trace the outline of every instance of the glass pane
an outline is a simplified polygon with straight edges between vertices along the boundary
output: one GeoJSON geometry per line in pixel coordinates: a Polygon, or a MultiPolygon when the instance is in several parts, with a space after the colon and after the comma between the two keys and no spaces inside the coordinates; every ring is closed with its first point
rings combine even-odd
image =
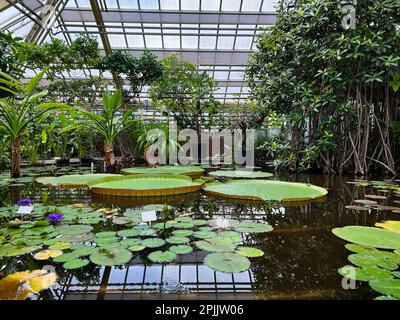
{"type": "Polygon", "coordinates": [[[202,5],[201,10],[212,11],[218,11],[220,10],[220,6],[221,0],[202,0],[202,5]]]}
{"type": "Polygon", "coordinates": [[[222,0],[222,11],[239,11],[240,9],[241,0],[222,0]]]}
{"type": "Polygon", "coordinates": [[[146,47],[149,48],[162,48],[162,43],[161,36],[157,35],[145,35],[146,47]]]}
{"type": "Polygon", "coordinates": [[[234,41],[235,37],[229,37],[219,36],[218,39],[218,49],[226,49],[228,50],[233,49],[234,41]]]}

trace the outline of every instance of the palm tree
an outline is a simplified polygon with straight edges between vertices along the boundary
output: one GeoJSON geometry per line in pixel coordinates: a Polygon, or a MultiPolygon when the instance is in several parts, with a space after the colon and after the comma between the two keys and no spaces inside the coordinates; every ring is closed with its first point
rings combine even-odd
{"type": "Polygon", "coordinates": [[[45,68],[25,85],[7,74],[0,72],[0,89],[8,92],[12,95],[0,100],[0,125],[10,137],[11,141],[11,177],[16,178],[20,176],[21,150],[21,138],[26,129],[34,123],[39,123],[44,120],[49,113],[55,111],[65,111],[70,109],[71,107],[65,104],[51,102],[45,103],[39,103],[40,99],[44,98],[47,94],[47,90],[37,92],[38,84],[48,69],[45,68]]]}
{"type": "Polygon", "coordinates": [[[138,120],[132,119],[133,109],[129,109],[122,114],[119,112],[122,102],[122,90],[118,89],[115,93],[107,92],[104,93],[102,98],[103,104],[103,111],[101,115],[82,110],[79,112],[84,118],[81,122],[71,125],[60,131],[61,133],[70,130],[74,130],[83,127],[99,135],[103,138],[103,147],[105,160],[108,172],[116,172],[116,159],[113,148],[116,140],[119,134],[130,127],[138,120]]]}

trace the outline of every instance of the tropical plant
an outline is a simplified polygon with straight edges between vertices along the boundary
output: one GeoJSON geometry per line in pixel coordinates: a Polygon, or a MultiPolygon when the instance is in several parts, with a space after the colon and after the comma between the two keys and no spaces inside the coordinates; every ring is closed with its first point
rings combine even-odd
{"type": "Polygon", "coordinates": [[[41,103],[39,101],[47,95],[47,91],[43,91],[37,92],[37,88],[41,79],[47,71],[46,67],[25,85],[7,74],[0,72],[0,89],[10,92],[12,96],[0,99],[0,125],[10,137],[11,141],[11,177],[20,177],[21,147],[21,139],[23,134],[32,124],[43,121],[51,112],[60,111],[66,111],[72,108],[65,104],[51,102],[41,103]]]}
{"type": "Polygon", "coordinates": [[[116,50],[101,59],[98,64],[98,68],[102,71],[108,71],[112,73],[114,77],[114,81],[119,89],[123,90],[122,78],[126,78],[130,84],[130,88],[128,92],[124,92],[124,98],[125,102],[128,102],[128,96],[131,95],[136,98],[145,85],[150,85],[162,75],[163,71],[163,67],[161,63],[157,61],[157,58],[154,54],[147,50],[139,57],[135,57],[128,53],[122,50],[116,50]]]}
{"type": "Polygon", "coordinates": [[[146,155],[146,151],[147,151],[149,147],[157,143],[161,143],[159,150],[161,152],[162,156],[166,163],[168,162],[170,151],[173,150],[179,151],[177,150],[182,148],[176,138],[170,135],[169,118],[166,123],[154,124],[154,125],[143,123],[143,130],[142,134],[138,138],[138,150],[142,152],[146,155]]]}
{"type": "Polygon", "coordinates": [[[296,169],[315,168],[331,173],[339,173],[350,171],[360,174],[366,174],[373,168],[383,169],[391,173],[396,173],[393,151],[393,134],[390,121],[398,121],[399,86],[400,36],[398,29],[400,21],[400,4],[397,0],[378,1],[358,0],[356,15],[357,23],[355,28],[346,30],[342,27],[344,1],[330,0],[313,1],[305,0],[298,0],[294,6],[290,1],[281,0],[278,5],[277,20],[273,26],[259,36],[257,44],[257,51],[250,60],[247,72],[252,97],[269,112],[274,112],[287,118],[289,142],[295,158],[296,169]],[[304,165],[298,165],[303,159],[304,165]]]}
{"type": "Polygon", "coordinates": [[[80,122],[72,124],[61,130],[60,133],[83,128],[88,129],[102,137],[103,141],[103,150],[108,172],[115,172],[117,163],[114,151],[114,144],[120,133],[129,128],[139,120],[132,118],[133,109],[127,110],[121,114],[120,110],[122,99],[122,91],[119,89],[114,92],[116,93],[106,92],[103,95],[103,106],[102,114],[97,114],[93,112],[89,112],[82,109],[79,112],[83,119],[80,122]]]}
{"type": "Polygon", "coordinates": [[[166,110],[172,112],[178,122],[178,126],[185,128],[194,128],[200,138],[200,132],[203,113],[211,107],[215,107],[215,102],[213,95],[216,89],[215,81],[205,72],[200,72],[196,66],[176,55],[171,55],[161,61],[164,68],[164,74],[150,87],[149,94],[154,106],[161,108],[166,108],[166,110]]]}

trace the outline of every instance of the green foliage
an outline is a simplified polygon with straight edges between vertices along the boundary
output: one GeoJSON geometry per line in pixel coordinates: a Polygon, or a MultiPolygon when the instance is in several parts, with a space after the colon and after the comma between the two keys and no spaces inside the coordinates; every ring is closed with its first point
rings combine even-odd
{"type": "Polygon", "coordinates": [[[196,66],[176,55],[171,55],[161,60],[164,70],[163,74],[158,80],[154,82],[149,91],[150,97],[154,106],[158,107],[163,111],[168,111],[173,113],[175,120],[177,118],[178,126],[182,128],[192,128],[199,131],[200,125],[202,121],[201,114],[215,108],[216,102],[213,98],[213,94],[216,89],[213,79],[205,72],[200,72],[196,66]]]}
{"type": "Polygon", "coordinates": [[[345,30],[342,26],[342,13],[343,1],[321,0],[316,1],[304,0],[297,1],[295,6],[280,0],[276,24],[260,35],[257,44],[257,52],[251,57],[247,71],[252,97],[269,112],[286,117],[288,124],[284,141],[289,141],[294,160],[282,164],[297,169],[317,168],[333,173],[349,170],[358,173],[364,174],[373,166],[380,166],[394,174],[395,169],[389,119],[396,119],[397,115],[399,78],[398,62],[400,58],[400,34],[397,27],[400,22],[400,4],[397,0],[377,1],[358,0],[356,15],[357,21],[355,29],[345,30]]]}
{"type": "Polygon", "coordinates": [[[161,63],[157,61],[157,58],[154,54],[147,50],[139,57],[134,57],[129,53],[122,50],[116,50],[101,59],[98,64],[98,68],[103,71],[108,71],[121,77],[124,76],[130,83],[130,89],[129,93],[131,93],[136,97],[142,90],[143,86],[150,85],[160,77],[164,71],[161,63]]]}

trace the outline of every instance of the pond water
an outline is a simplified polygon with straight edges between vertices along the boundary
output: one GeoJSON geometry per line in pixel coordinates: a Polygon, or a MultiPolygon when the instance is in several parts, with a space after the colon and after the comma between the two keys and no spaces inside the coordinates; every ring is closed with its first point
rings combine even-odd
{"type": "MultiPolygon", "coordinates": [[[[51,190],[34,184],[31,179],[48,174],[44,169],[24,170],[24,178],[17,182],[6,181],[4,174],[0,183],[0,206],[16,203],[21,198],[33,198],[35,202],[58,206],[86,202],[97,208],[140,209],[146,204],[169,203],[179,213],[191,213],[193,218],[208,219],[223,217],[244,220],[266,221],[274,228],[272,232],[242,235],[244,245],[259,248],[265,252],[264,256],[251,259],[251,268],[243,273],[229,274],[214,271],[203,264],[204,252],[196,250],[189,254],[179,256],[173,263],[155,264],[146,259],[148,251],[137,253],[128,265],[121,267],[101,267],[91,264],[77,270],[64,270],[61,265],[47,261],[37,261],[30,255],[0,259],[0,278],[18,271],[46,268],[55,268],[58,278],[56,285],[40,293],[35,299],[212,299],[374,299],[378,294],[369,288],[367,283],[357,282],[357,289],[342,289],[342,277],[338,274],[337,269],[350,263],[346,260],[350,252],[344,248],[345,242],[331,234],[331,228],[348,225],[359,225],[372,226],[381,220],[398,219],[399,215],[382,210],[357,211],[345,209],[356,199],[364,199],[365,194],[377,193],[378,191],[345,183],[354,179],[350,177],[336,177],[313,175],[282,176],[274,178],[285,181],[307,182],[329,189],[328,199],[303,204],[286,206],[279,204],[246,204],[212,198],[201,192],[164,199],[156,198],[130,199],[93,196],[87,191],[63,191],[51,190]]],[[[52,172],[58,174],[88,171],[83,169],[62,168],[52,172]]],[[[106,222],[96,226],[97,230],[115,230],[115,225],[106,222]]],[[[393,206],[393,199],[391,195],[383,204],[393,206]]]]}

